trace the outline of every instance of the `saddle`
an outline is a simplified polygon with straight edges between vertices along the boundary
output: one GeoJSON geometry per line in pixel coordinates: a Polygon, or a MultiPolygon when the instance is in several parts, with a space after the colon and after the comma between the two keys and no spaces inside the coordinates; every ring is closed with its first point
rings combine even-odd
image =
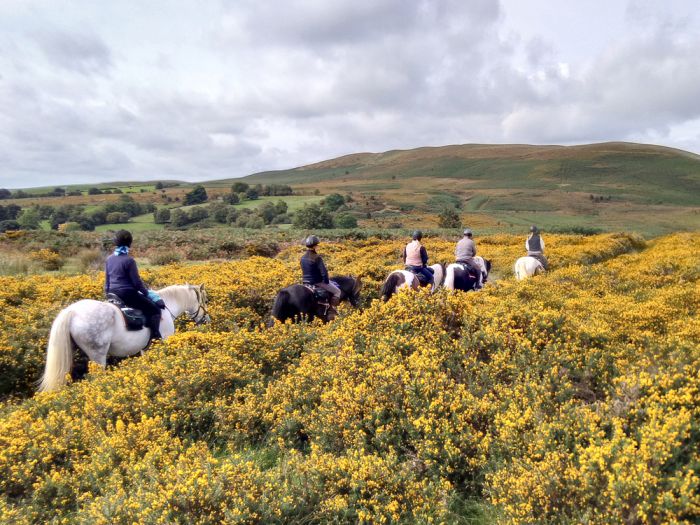
{"type": "Polygon", "coordinates": [[[407,266],[406,265],[405,270],[408,271],[413,274],[418,281],[418,282],[421,287],[426,286],[429,284],[426,277],[423,273],[413,269],[413,267],[407,266]]]}
{"type": "Polygon", "coordinates": [[[122,300],[117,295],[109,292],[106,296],[107,302],[116,306],[119,308],[123,316],[128,331],[137,331],[143,329],[146,323],[146,318],[142,311],[126,306],[122,300]]]}
{"type": "Polygon", "coordinates": [[[303,284],[306,288],[313,292],[314,298],[319,304],[328,305],[330,304],[330,300],[331,294],[325,289],[308,284],[303,284]]]}
{"type": "Polygon", "coordinates": [[[477,266],[467,263],[463,262],[458,262],[458,263],[468,275],[472,279],[479,279],[481,271],[477,266]]]}

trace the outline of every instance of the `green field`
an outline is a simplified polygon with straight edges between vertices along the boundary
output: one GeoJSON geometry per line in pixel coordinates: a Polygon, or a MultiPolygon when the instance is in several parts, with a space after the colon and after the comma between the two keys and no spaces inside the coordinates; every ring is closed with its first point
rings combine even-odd
{"type": "Polygon", "coordinates": [[[132,232],[139,232],[157,230],[164,230],[164,224],[155,224],[153,221],[153,214],[150,213],[142,215],[132,217],[128,223],[112,224],[106,224],[98,226],[94,229],[97,231],[105,231],[122,229],[126,229],[132,232]]]}

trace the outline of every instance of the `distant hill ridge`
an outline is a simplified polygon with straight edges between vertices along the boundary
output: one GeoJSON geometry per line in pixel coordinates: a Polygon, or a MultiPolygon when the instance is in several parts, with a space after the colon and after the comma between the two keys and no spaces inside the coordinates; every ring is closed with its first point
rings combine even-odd
{"type": "Polygon", "coordinates": [[[666,157],[684,157],[700,162],[700,155],[679,149],[656,145],[624,142],[607,142],[593,144],[569,146],[555,145],[499,144],[471,144],[425,147],[403,150],[393,150],[377,153],[366,152],[349,154],[339,157],[285,170],[262,172],[251,175],[245,178],[253,178],[276,173],[287,173],[291,171],[302,171],[324,169],[334,169],[355,166],[359,164],[374,165],[388,162],[425,160],[449,157],[455,158],[470,159],[556,160],[587,159],[612,155],[624,155],[633,154],[666,157]]]}
{"type": "Polygon", "coordinates": [[[625,201],[683,206],[700,206],[700,156],[686,151],[662,146],[621,142],[572,146],[509,144],[469,144],[387,151],[382,153],[356,153],[291,169],[258,173],[241,179],[251,183],[281,183],[310,188],[319,187],[323,190],[349,190],[386,192],[404,190],[409,186],[427,190],[482,191],[493,190],[504,191],[563,190],[573,192],[608,195],[625,201]]]}

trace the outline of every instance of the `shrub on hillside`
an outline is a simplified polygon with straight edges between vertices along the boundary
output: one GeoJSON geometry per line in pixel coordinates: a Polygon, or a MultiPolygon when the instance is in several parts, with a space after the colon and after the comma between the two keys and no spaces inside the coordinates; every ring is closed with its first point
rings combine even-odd
{"type": "Polygon", "coordinates": [[[327,210],[323,209],[317,204],[305,204],[303,208],[297,211],[295,214],[293,223],[295,227],[302,229],[328,229],[333,227],[333,220],[331,215],[327,210]]]}
{"type": "Polygon", "coordinates": [[[438,223],[441,228],[459,228],[461,225],[461,223],[459,215],[455,209],[450,207],[446,207],[438,215],[438,223]]]}
{"type": "Polygon", "coordinates": [[[203,185],[196,185],[192,190],[185,195],[184,204],[189,205],[199,204],[207,201],[208,197],[206,190],[203,185]]]}
{"type": "Polygon", "coordinates": [[[170,209],[165,207],[159,208],[153,212],[154,216],[154,223],[159,224],[164,224],[169,222],[171,213],[170,209]]]}
{"type": "Polygon", "coordinates": [[[30,253],[29,258],[34,261],[38,262],[42,268],[49,271],[58,270],[63,266],[65,262],[57,252],[49,249],[42,249],[30,253]]]}
{"type": "Polygon", "coordinates": [[[358,224],[356,217],[351,214],[347,213],[342,213],[335,216],[334,221],[335,226],[342,229],[357,228],[358,224]]]}
{"type": "Polygon", "coordinates": [[[154,254],[149,257],[149,262],[154,265],[166,265],[181,261],[181,257],[179,253],[169,250],[163,250],[165,251],[160,251],[154,254]]]}

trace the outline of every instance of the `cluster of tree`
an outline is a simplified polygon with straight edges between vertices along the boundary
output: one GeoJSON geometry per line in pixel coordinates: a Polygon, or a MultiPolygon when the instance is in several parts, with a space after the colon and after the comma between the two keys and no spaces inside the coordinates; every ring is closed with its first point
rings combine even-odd
{"type": "Polygon", "coordinates": [[[21,207],[13,204],[6,206],[0,205],[0,232],[4,232],[10,230],[16,230],[21,229],[21,227],[17,220],[21,212],[21,207]]]}
{"type": "Polygon", "coordinates": [[[142,204],[137,202],[131,197],[123,194],[118,201],[106,204],[90,211],[86,211],[83,205],[63,205],[59,206],[43,205],[38,205],[22,209],[16,205],[11,205],[4,207],[0,206],[0,220],[13,220],[17,222],[17,229],[38,229],[42,220],[48,220],[52,229],[58,229],[61,224],[71,223],[71,229],[93,231],[97,225],[108,224],[115,224],[128,222],[131,217],[142,214],[152,212],[156,207],[152,204],[142,204]]]}
{"type": "Polygon", "coordinates": [[[160,190],[171,187],[175,187],[179,186],[179,183],[175,182],[165,182],[159,181],[155,183],[155,188],[156,190],[160,190]]]}
{"type": "MultiPolygon", "coordinates": [[[[22,190],[17,190],[13,192],[7,189],[0,188],[0,199],[20,199],[46,197],[80,196],[84,193],[78,189],[70,190],[60,187],[56,187],[52,190],[44,193],[33,193],[22,190]]],[[[105,189],[101,189],[97,187],[92,187],[87,190],[87,195],[112,194],[120,194],[123,192],[119,188],[105,189]]]]}
{"type": "Polygon", "coordinates": [[[590,196],[589,197],[591,201],[596,202],[611,201],[612,197],[610,195],[606,196],[590,194],[590,196]]]}
{"type": "Polygon", "coordinates": [[[291,186],[279,184],[264,185],[258,184],[252,187],[248,184],[243,182],[235,182],[231,187],[231,191],[222,198],[228,204],[236,204],[245,200],[255,200],[262,196],[286,196],[294,194],[291,186]]]}
{"type": "Polygon", "coordinates": [[[187,210],[179,208],[170,210],[166,208],[157,209],[154,213],[154,219],[156,223],[164,223],[169,222],[171,228],[179,229],[195,227],[197,228],[213,226],[217,224],[226,224],[236,227],[261,228],[270,224],[277,224],[290,223],[292,218],[287,214],[288,208],[286,202],[280,200],[276,203],[265,202],[255,209],[241,209],[222,202],[214,202],[207,207],[195,206],[187,210]]]}
{"type": "Polygon", "coordinates": [[[294,217],[294,226],[301,229],[318,229],[341,228],[353,228],[357,227],[357,220],[355,216],[348,211],[349,209],[347,205],[349,199],[339,194],[335,193],[329,195],[322,200],[320,205],[316,204],[305,205],[301,210],[297,211],[294,217]]]}

